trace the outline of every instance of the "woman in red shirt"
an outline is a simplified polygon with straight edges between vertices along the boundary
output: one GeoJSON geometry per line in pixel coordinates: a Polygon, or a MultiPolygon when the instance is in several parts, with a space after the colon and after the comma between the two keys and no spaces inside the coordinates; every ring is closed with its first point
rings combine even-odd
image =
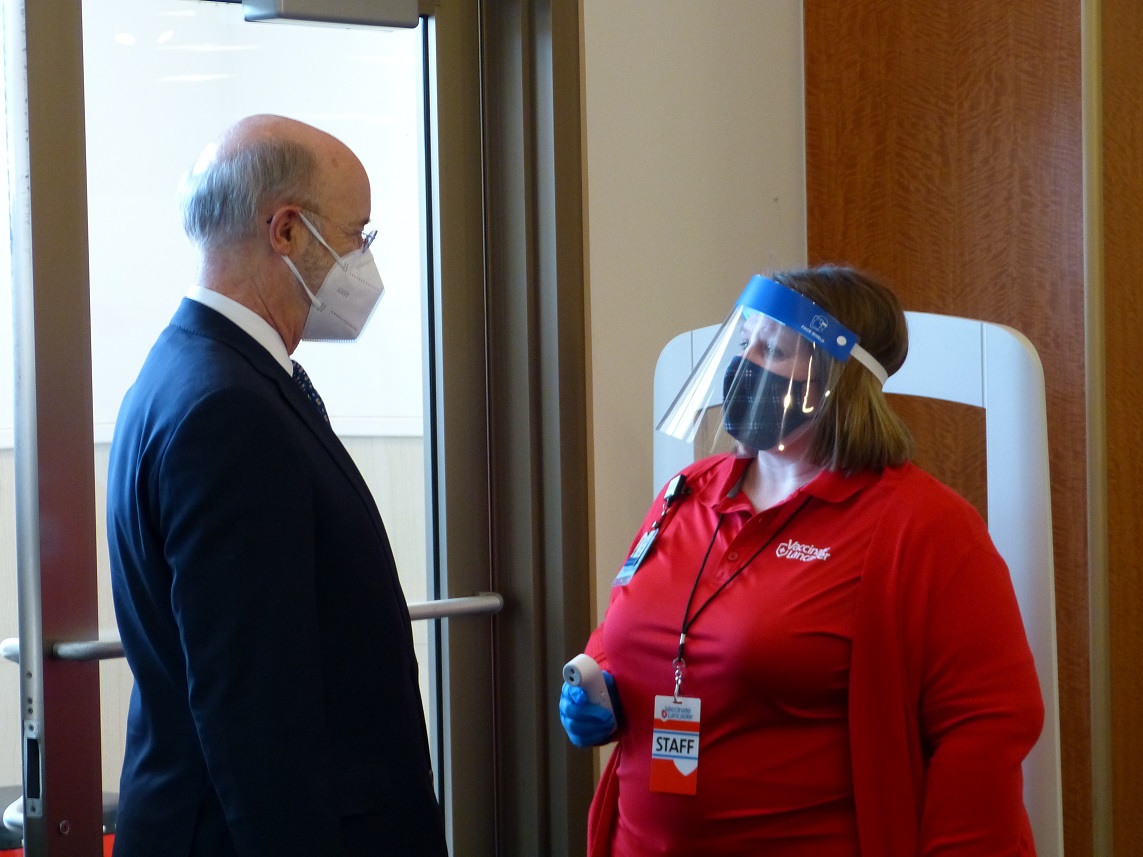
{"type": "Polygon", "coordinates": [[[912,439],[881,393],[883,382],[903,364],[907,351],[906,320],[892,292],[852,269],[829,267],[754,278],[658,428],[692,440],[708,411],[721,405],[721,431],[733,439],[734,452],[709,456],[685,469],[655,500],[613,586],[607,615],[585,648],[604,670],[613,708],[591,704],[580,687],[563,686],[561,717],[573,743],[583,747],[617,741],[593,802],[589,822],[589,857],[647,855],[873,857],[1032,855],[1035,851],[1022,801],[1021,762],[1038,738],[1044,715],[1035,669],[1007,570],[973,507],[909,462],[912,439]]]}

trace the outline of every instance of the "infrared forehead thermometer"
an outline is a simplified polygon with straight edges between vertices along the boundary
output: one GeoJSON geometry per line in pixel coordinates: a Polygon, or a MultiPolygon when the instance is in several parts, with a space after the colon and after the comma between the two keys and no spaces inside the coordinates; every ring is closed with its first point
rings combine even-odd
{"type": "Polygon", "coordinates": [[[605,708],[613,713],[610,697],[601,669],[596,661],[587,654],[579,654],[563,667],[563,676],[566,683],[574,687],[581,687],[586,694],[589,701],[605,708]]]}

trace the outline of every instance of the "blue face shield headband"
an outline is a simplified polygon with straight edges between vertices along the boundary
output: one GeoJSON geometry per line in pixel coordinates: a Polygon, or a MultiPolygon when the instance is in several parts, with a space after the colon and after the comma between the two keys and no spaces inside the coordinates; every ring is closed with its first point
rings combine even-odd
{"type": "Polygon", "coordinates": [[[888,374],[878,361],[858,344],[858,337],[827,312],[799,293],[761,275],[755,275],[748,283],[737,303],[738,307],[763,314],[785,325],[824,350],[838,361],[844,362],[851,356],[869,370],[883,384],[888,380],[888,374]]]}

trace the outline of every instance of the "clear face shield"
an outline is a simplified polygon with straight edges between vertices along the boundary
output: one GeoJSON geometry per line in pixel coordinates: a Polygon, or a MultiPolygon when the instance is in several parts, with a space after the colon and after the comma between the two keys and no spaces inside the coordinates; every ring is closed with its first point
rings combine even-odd
{"type": "Polygon", "coordinates": [[[783,451],[807,439],[834,387],[843,364],[853,355],[884,381],[885,370],[857,344],[857,337],[834,318],[803,295],[757,274],[750,282],[656,428],[673,437],[695,445],[698,456],[737,447],[750,455],[763,450],[783,451]]]}

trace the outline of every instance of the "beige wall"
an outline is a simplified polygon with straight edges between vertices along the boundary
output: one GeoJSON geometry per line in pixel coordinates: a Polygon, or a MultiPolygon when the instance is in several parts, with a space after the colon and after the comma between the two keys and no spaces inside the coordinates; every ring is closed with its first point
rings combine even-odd
{"type": "Polygon", "coordinates": [[[590,457],[596,607],[602,616],[613,577],[657,487],[652,484],[652,376],[659,351],[676,333],[723,320],[751,273],[804,264],[806,256],[803,85],[801,0],[728,0],[719,3],[674,0],[583,0],[584,96],[590,457]]]}

